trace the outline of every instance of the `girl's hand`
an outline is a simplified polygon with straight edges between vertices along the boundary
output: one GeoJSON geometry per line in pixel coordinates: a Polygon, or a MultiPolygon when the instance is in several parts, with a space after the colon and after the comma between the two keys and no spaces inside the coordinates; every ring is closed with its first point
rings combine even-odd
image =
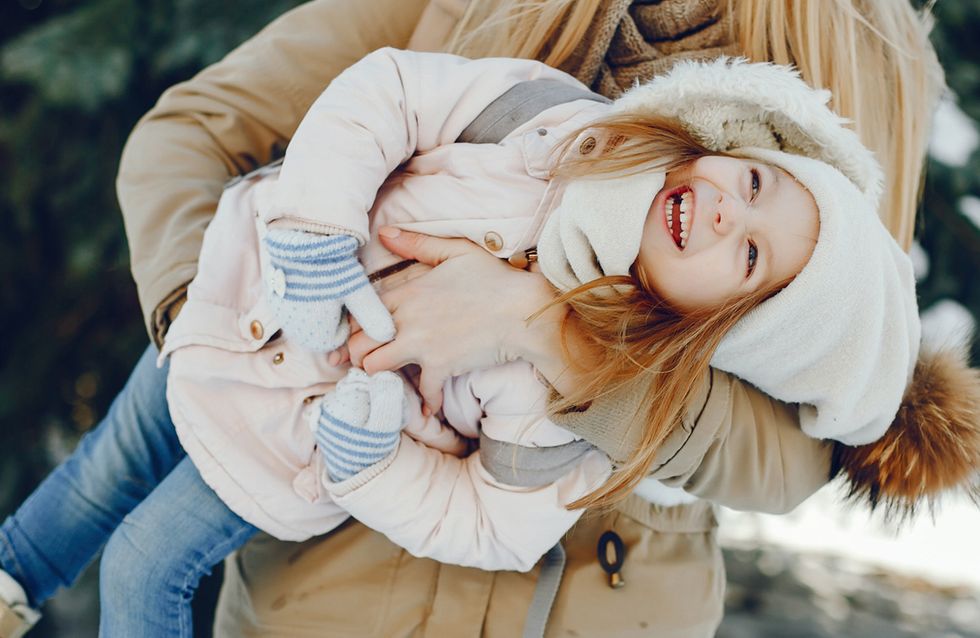
{"type": "Polygon", "coordinates": [[[271,280],[265,287],[266,298],[284,333],[305,348],[317,352],[334,352],[348,340],[349,326],[343,312],[345,308],[350,316],[357,318],[361,327],[379,341],[387,341],[394,337],[394,326],[391,318],[372,287],[357,256],[358,240],[350,235],[325,235],[289,229],[271,229],[262,241],[272,267],[271,280]]]}
{"type": "Polygon", "coordinates": [[[405,425],[407,404],[401,377],[394,373],[385,371],[372,376],[357,368],[351,368],[345,377],[339,381],[333,391],[323,397],[319,419],[312,429],[330,479],[335,482],[344,481],[386,458],[397,446],[401,430],[405,425]]]}
{"type": "Polygon", "coordinates": [[[553,299],[553,289],[541,275],[516,269],[467,240],[436,238],[391,228],[381,230],[381,239],[387,248],[400,256],[432,266],[431,270],[382,294],[382,299],[394,319],[397,329],[396,340],[382,345],[357,331],[349,340],[350,360],[372,374],[381,370],[394,370],[408,364],[418,364],[423,369],[418,388],[428,410],[435,411],[442,405],[442,386],[448,378],[474,369],[493,366],[520,358],[535,364],[549,380],[563,369],[559,331],[564,309],[556,306],[529,324],[525,320],[553,299]]]}

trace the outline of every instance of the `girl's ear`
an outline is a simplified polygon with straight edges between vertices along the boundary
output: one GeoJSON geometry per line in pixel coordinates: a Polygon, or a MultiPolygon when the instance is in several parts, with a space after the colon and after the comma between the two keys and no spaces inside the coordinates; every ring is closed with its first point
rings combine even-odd
{"type": "Polygon", "coordinates": [[[851,499],[865,501],[873,508],[883,505],[887,516],[907,520],[923,503],[933,510],[942,492],[962,490],[980,505],[980,371],[967,367],[964,354],[952,350],[921,352],[911,382],[895,419],[882,438],[871,444],[853,447],[834,442],[831,477],[844,473],[851,499]]]}

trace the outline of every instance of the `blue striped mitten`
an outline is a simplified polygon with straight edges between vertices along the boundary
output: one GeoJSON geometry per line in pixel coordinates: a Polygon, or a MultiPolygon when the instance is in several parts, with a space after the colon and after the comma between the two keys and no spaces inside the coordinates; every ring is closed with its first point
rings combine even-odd
{"type": "Polygon", "coordinates": [[[267,287],[270,305],[286,335],[310,350],[329,353],[345,343],[349,333],[349,326],[343,314],[344,306],[350,311],[366,334],[376,341],[389,342],[395,335],[393,320],[371,285],[357,257],[358,241],[350,235],[324,235],[295,230],[273,229],[263,239],[273,269],[267,287]]]}
{"type": "Polygon", "coordinates": [[[400,432],[406,423],[406,401],[401,377],[392,372],[380,372],[372,376],[357,368],[351,368],[348,373],[322,401],[320,416],[316,428],[315,437],[331,480],[337,482],[345,480],[384,459],[394,450],[399,440],[400,432]]]}

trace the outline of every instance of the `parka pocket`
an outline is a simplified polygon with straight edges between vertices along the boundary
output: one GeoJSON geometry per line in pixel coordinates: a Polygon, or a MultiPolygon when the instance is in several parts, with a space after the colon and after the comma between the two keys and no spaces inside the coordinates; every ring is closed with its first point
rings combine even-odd
{"type": "Polygon", "coordinates": [[[704,502],[666,507],[651,504],[633,495],[610,512],[588,512],[567,535],[564,542],[568,558],[565,574],[549,621],[547,636],[558,636],[571,629],[582,635],[648,636],[671,637],[713,636],[722,617],[725,582],[724,566],[717,541],[714,517],[709,504],[704,502]],[[600,540],[606,532],[612,532],[623,542],[624,554],[620,570],[621,586],[614,588],[600,561],[600,540]]]}

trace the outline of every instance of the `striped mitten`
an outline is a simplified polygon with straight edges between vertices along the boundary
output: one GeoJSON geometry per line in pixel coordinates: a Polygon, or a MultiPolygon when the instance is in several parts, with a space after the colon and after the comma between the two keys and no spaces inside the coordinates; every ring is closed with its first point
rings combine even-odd
{"type": "Polygon", "coordinates": [[[356,319],[366,334],[376,341],[383,342],[390,341],[396,332],[390,315],[370,284],[356,253],[358,246],[357,238],[347,235],[324,235],[295,230],[271,230],[263,241],[273,267],[267,288],[270,305],[286,335],[310,350],[329,353],[345,343],[350,329],[342,311],[346,307],[356,319]]]}
{"type": "Polygon", "coordinates": [[[400,432],[406,422],[406,401],[401,377],[392,372],[383,371],[371,376],[359,368],[351,368],[348,373],[322,401],[320,417],[314,434],[331,480],[337,482],[345,480],[384,459],[394,450],[399,440],[400,432]]]}

